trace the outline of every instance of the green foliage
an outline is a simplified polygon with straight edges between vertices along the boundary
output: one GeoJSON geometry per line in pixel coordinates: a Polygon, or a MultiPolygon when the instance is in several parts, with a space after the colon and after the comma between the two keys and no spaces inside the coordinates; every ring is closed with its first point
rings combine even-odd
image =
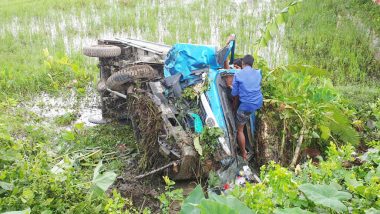
{"type": "Polygon", "coordinates": [[[219,145],[218,139],[221,135],[222,137],[224,133],[219,127],[204,127],[204,128],[200,136],[200,140],[203,153],[203,156],[208,157],[212,156],[214,152],[215,152],[219,145]]]}
{"type": "Polygon", "coordinates": [[[191,214],[204,213],[209,213],[214,214],[221,213],[242,214],[246,214],[253,213],[247,206],[236,198],[230,195],[228,196],[220,196],[213,193],[209,194],[208,200],[206,199],[203,193],[200,185],[197,186],[189,195],[185,200],[182,206],[180,214],[191,213],[191,214]]]}
{"type": "Polygon", "coordinates": [[[268,167],[264,166],[261,169],[261,175],[262,183],[258,184],[246,184],[246,187],[237,189],[240,191],[234,191],[233,194],[244,202],[251,209],[260,213],[269,213],[274,211],[276,207],[288,207],[292,204],[297,204],[299,200],[298,198],[297,183],[293,181],[293,174],[286,169],[272,162],[268,167]]]}
{"type": "Polygon", "coordinates": [[[268,43],[279,31],[279,26],[287,22],[290,16],[294,14],[300,9],[302,0],[296,0],[298,1],[294,1],[291,3],[272,19],[271,22],[266,25],[266,28],[262,33],[259,44],[264,47],[268,45],[268,43]]]}
{"type": "Polygon", "coordinates": [[[19,210],[30,208],[32,212],[40,213],[53,211],[60,212],[82,212],[86,213],[91,212],[99,212],[100,207],[97,206],[102,203],[100,199],[88,199],[88,193],[90,186],[83,181],[89,180],[86,175],[77,173],[77,169],[70,158],[66,157],[61,161],[62,164],[55,166],[51,163],[55,162],[47,150],[43,149],[45,142],[40,142],[33,148],[29,143],[18,141],[12,141],[7,143],[1,150],[13,151],[15,154],[19,154],[19,158],[10,162],[1,161],[1,168],[0,179],[4,182],[12,184],[13,188],[0,192],[2,198],[0,201],[0,211],[19,210]]]}
{"type": "Polygon", "coordinates": [[[364,138],[368,141],[376,141],[380,140],[380,98],[379,98],[373,102],[369,102],[362,105],[358,110],[354,111],[354,119],[355,117],[354,125],[356,129],[362,132],[363,138],[364,138]]]}
{"type": "Polygon", "coordinates": [[[298,63],[298,62],[315,65],[330,71],[334,82],[345,85],[352,85],[346,83],[369,82],[376,86],[376,80],[379,80],[380,61],[375,57],[378,52],[378,44],[376,47],[376,37],[379,37],[379,27],[380,8],[374,3],[369,0],[335,0],[313,1],[303,1],[300,11],[290,16],[286,28],[285,38],[281,42],[287,46],[290,63],[298,63]]]}
{"type": "Polygon", "coordinates": [[[84,68],[74,63],[65,55],[59,58],[54,58],[56,57],[51,56],[47,49],[44,49],[44,58],[45,56],[44,64],[47,71],[47,75],[50,79],[49,86],[55,90],[57,90],[63,87],[73,87],[77,88],[79,92],[84,92],[84,88],[88,83],[91,79],[93,77],[89,75],[84,68]]]}
{"type": "Polygon", "coordinates": [[[273,212],[276,214],[309,214],[313,213],[306,210],[304,210],[298,207],[294,207],[296,208],[289,208],[281,209],[277,209],[273,212]]]}
{"type": "Polygon", "coordinates": [[[92,177],[92,182],[93,188],[92,186],[93,192],[93,193],[97,193],[96,194],[105,192],[115,180],[117,175],[113,172],[109,171],[102,174],[100,174],[100,168],[103,166],[102,161],[99,161],[99,162],[94,170],[93,179],[92,177]]]}
{"type": "Polygon", "coordinates": [[[327,144],[329,139],[338,137],[343,142],[348,142],[357,145],[360,139],[358,134],[352,126],[349,118],[350,114],[345,111],[345,106],[339,94],[330,81],[326,76],[326,71],[310,66],[298,64],[295,65],[281,66],[269,71],[264,72],[263,88],[264,96],[268,98],[266,101],[268,106],[275,106],[275,111],[279,113],[281,118],[286,126],[282,127],[283,131],[294,136],[299,136],[304,135],[303,139],[307,144],[311,144],[314,139],[318,139],[317,143],[323,146],[327,144]]]}
{"type": "MultiPolygon", "coordinates": [[[[112,198],[107,199],[107,202],[104,208],[104,211],[109,214],[131,214],[131,213],[135,214],[139,213],[133,206],[132,201],[127,198],[123,198],[115,189],[112,192],[112,198]]],[[[144,211],[144,213],[147,213],[149,211],[144,211]]]]}
{"type": "Polygon", "coordinates": [[[76,114],[72,113],[67,113],[61,116],[57,116],[59,117],[55,118],[55,123],[62,126],[69,125],[77,118],[76,114]]]}
{"type": "Polygon", "coordinates": [[[0,87],[4,92],[0,94],[3,96],[19,96],[19,94],[28,95],[41,91],[56,92],[64,88],[74,88],[79,94],[83,94],[88,83],[94,78],[82,64],[81,57],[75,58],[75,60],[71,60],[67,55],[57,54],[53,56],[44,48],[43,53],[39,52],[33,57],[38,57],[38,61],[44,61],[39,66],[37,70],[32,70],[32,68],[28,67],[31,71],[26,75],[21,72],[10,70],[13,68],[5,67],[0,67],[0,87]],[[9,93],[4,93],[6,91],[9,93]]]}
{"type": "Polygon", "coordinates": [[[181,189],[174,189],[175,182],[169,179],[169,177],[165,176],[163,178],[165,182],[166,186],[165,187],[165,192],[163,193],[159,196],[157,198],[161,203],[160,207],[163,214],[164,213],[169,213],[170,209],[171,206],[173,202],[180,202],[180,204],[183,200],[183,193],[182,195],[183,190],[181,189]]]}
{"type": "Polygon", "coordinates": [[[197,151],[200,156],[203,156],[203,150],[201,145],[200,144],[200,140],[198,136],[194,137],[194,147],[196,151],[197,151]]]}
{"type": "Polygon", "coordinates": [[[180,214],[193,214],[200,213],[200,212],[197,207],[205,197],[201,186],[199,185],[197,185],[191,193],[185,199],[181,208],[180,214]]]}
{"type": "Polygon", "coordinates": [[[307,198],[307,199],[316,204],[319,205],[330,208],[338,212],[342,212],[347,211],[347,208],[341,201],[345,200],[346,201],[352,198],[352,195],[349,193],[344,191],[340,191],[333,185],[318,185],[308,184],[304,184],[300,186],[299,187],[300,191],[304,193],[307,198]]]}
{"type": "Polygon", "coordinates": [[[210,188],[217,187],[221,185],[221,181],[217,173],[213,171],[210,171],[208,177],[207,184],[208,182],[208,187],[210,188]]]}
{"type": "MultiPolygon", "coordinates": [[[[82,160],[86,160],[91,166],[95,163],[102,157],[95,154],[77,156],[76,153],[71,153],[67,150],[63,149],[63,154],[55,149],[56,145],[52,145],[49,141],[51,136],[46,136],[46,132],[35,127],[30,127],[26,133],[26,137],[22,140],[16,140],[10,135],[7,130],[0,129],[0,140],[1,144],[0,151],[0,212],[30,209],[32,213],[52,212],[65,213],[102,213],[108,197],[104,193],[115,179],[116,175],[109,171],[101,173],[101,161],[96,168],[85,166],[82,160]]],[[[85,145],[93,147],[100,146],[106,151],[112,148],[114,152],[115,143],[125,143],[124,140],[128,141],[128,136],[132,136],[129,129],[123,129],[113,126],[112,128],[105,126],[88,129],[83,128],[79,123],[74,128],[73,134],[76,141],[81,142],[81,144],[70,144],[71,141],[66,142],[66,149],[70,149],[73,145],[77,149],[85,145]],[[114,133],[123,133],[123,139],[114,135],[114,133]],[[86,135],[97,132],[90,137],[86,135]]],[[[107,169],[111,166],[110,161],[107,160],[107,169]]],[[[23,121],[17,121],[14,125],[18,123],[23,121]]]]}
{"type": "Polygon", "coordinates": [[[182,97],[186,98],[184,99],[192,100],[196,100],[198,98],[198,94],[197,93],[194,89],[193,87],[188,87],[184,89],[182,95],[182,97]]]}
{"type": "Polygon", "coordinates": [[[312,164],[311,161],[304,164],[295,173],[272,162],[268,165],[261,168],[261,176],[262,183],[253,184],[247,183],[243,187],[237,186],[225,195],[219,196],[209,195],[209,199],[204,199],[201,188],[197,188],[186,198],[182,207],[182,213],[199,213],[204,210],[209,209],[209,213],[216,213],[223,209],[230,213],[237,213],[236,210],[247,210],[240,203],[235,200],[239,199],[242,202],[255,213],[349,213],[365,213],[378,212],[380,208],[380,147],[372,148],[359,158],[365,162],[361,165],[353,164],[355,159],[353,155],[354,148],[350,145],[343,146],[339,148],[332,144],[328,147],[326,160],[320,160],[319,166],[312,164]],[[347,163],[352,163],[351,167],[347,167],[347,163]],[[233,207],[230,203],[236,204],[233,207]]]}

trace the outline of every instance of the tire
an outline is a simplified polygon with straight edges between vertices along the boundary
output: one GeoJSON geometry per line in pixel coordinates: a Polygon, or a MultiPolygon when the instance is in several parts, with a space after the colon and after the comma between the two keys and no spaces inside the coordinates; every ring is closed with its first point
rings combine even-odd
{"type": "Polygon", "coordinates": [[[150,66],[148,65],[135,65],[119,71],[113,74],[107,79],[106,86],[112,90],[117,90],[122,85],[126,83],[131,83],[135,81],[135,80],[142,79],[149,80],[154,79],[158,77],[158,72],[150,66]]]}
{"type": "Polygon", "coordinates": [[[94,57],[105,58],[116,57],[120,55],[121,53],[121,48],[117,46],[109,45],[92,45],[94,46],[84,47],[83,50],[83,54],[90,57],[94,57]]]}

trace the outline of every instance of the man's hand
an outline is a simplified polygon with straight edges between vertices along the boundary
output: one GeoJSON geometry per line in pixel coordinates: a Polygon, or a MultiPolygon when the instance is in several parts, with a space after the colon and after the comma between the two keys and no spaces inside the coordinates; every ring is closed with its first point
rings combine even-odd
{"type": "Polygon", "coordinates": [[[235,40],[235,34],[231,34],[228,38],[226,44],[227,46],[230,42],[231,41],[235,40]]]}

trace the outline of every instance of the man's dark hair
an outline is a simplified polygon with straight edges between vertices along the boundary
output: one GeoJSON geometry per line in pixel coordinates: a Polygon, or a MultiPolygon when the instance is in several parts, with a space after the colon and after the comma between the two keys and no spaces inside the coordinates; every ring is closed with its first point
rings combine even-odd
{"type": "Polygon", "coordinates": [[[242,58],[238,58],[234,60],[233,63],[234,65],[238,65],[241,69],[242,67],[242,58]]]}
{"type": "Polygon", "coordinates": [[[245,55],[242,60],[244,64],[248,65],[252,67],[253,63],[254,63],[254,59],[252,55],[245,55]]]}

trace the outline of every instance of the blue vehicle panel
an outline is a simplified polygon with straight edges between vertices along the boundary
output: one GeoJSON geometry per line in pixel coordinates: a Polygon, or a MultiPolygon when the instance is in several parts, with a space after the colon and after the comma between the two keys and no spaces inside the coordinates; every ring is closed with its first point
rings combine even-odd
{"type": "Polygon", "coordinates": [[[234,73],[238,70],[232,69],[227,70],[223,69],[217,70],[210,69],[209,72],[208,77],[210,86],[208,92],[207,90],[206,95],[209,101],[212,110],[219,126],[221,128],[226,132],[227,130],[224,115],[220,98],[218,91],[218,86],[216,80],[217,76],[222,72],[234,73]]]}

